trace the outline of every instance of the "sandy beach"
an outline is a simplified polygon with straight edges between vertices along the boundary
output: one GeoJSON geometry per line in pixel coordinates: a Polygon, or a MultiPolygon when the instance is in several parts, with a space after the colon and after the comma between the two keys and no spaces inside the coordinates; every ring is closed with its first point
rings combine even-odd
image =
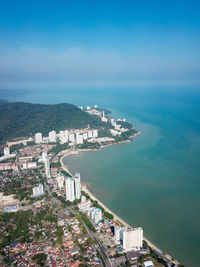
{"type": "MultiPolygon", "coordinates": [[[[81,186],[81,190],[88,194],[91,199],[94,200],[98,201],[98,202],[103,208],[114,216],[114,220],[119,222],[126,227],[132,228],[132,226],[130,225],[124,220],[111,210],[94,195],[88,188],[87,184],[83,184],[82,182],[81,186]]],[[[154,244],[149,240],[145,237],[143,237],[144,241],[146,241],[148,245],[149,246],[153,249],[163,254],[165,258],[171,261],[173,258],[173,263],[176,264],[180,264],[180,263],[168,254],[163,251],[154,244]]],[[[70,150],[65,150],[67,151],[62,151],[62,156],[60,159],[61,164],[62,168],[72,176],[73,176],[68,167],[69,166],[64,165],[63,160],[63,158],[73,154],[77,154],[80,152],[77,150],[74,151],[70,150]]],[[[87,150],[85,151],[89,151],[91,150],[87,150]]],[[[83,151],[85,150],[80,150],[83,151]]]]}

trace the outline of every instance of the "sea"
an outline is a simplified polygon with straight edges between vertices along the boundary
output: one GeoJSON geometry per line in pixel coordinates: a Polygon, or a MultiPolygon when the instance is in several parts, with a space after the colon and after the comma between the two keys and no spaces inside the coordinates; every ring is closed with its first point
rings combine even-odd
{"type": "Polygon", "coordinates": [[[186,266],[191,267],[200,267],[200,261],[200,127],[200,85],[171,85],[116,86],[85,86],[81,87],[49,86],[38,88],[29,88],[26,93],[8,97],[10,101],[27,101],[35,103],[71,103],[77,105],[96,105],[110,110],[114,118],[126,118],[141,134],[136,136],[131,143],[127,143],[104,148],[100,151],[81,152],[77,155],[71,155],[63,160],[72,172],[80,172],[82,181],[88,184],[91,191],[112,210],[133,226],[142,226],[144,230],[144,235],[159,247],[186,266]]]}

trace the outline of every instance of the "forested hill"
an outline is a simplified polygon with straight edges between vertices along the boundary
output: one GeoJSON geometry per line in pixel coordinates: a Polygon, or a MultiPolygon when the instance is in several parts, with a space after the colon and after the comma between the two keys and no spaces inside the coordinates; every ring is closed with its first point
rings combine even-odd
{"type": "Polygon", "coordinates": [[[105,123],[101,122],[100,118],[96,116],[91,115],[81,110],[74,105],[65,103],[61,104],[50,105],[38,104],[25,103],[21,102],[16,102],[12,103],[7,103],[0,105],[0,144],[3,141],[8,140],[15,137],[26,136],[40,132],[44,135],[47,135],[49,131],[53,130],[57,131],[72,128],[81,128],[89,126],[95,128],[101,126],[105,126],[105,123]]]}

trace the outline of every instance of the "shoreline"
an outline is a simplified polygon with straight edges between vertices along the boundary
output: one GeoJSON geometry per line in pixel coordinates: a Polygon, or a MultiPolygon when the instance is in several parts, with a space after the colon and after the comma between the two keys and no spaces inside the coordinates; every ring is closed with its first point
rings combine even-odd
{"type": "MultiPolygon", "coordinates": [[[[133,227],[124,220],[110,209],[101,201],[88,189],[88,185],[85,183],[81,183],[81,190],[87,194],[88,194],[91,199],[94,200],[98,201],[98,202],[103,208],[114,216],[114,220],[117,221],[126,227],[133,228],[133,227]]],[[[63,163],[63,159],[68,156],[71,155],[76,155],[80,153],[78,152],[91,151],[98,151],[100,150],[92,149],[80,149],[82,150],[77,150],[71,151],[73,150],[67,150],[60,152],[62,156],[61,155],[60,161],[62,168],[72,176],[73,176],[68,167],[63,163]]],[[[150,247],[154,250],[157,251],[162,254],[164,258],[171,261],[175,264],[180,264],[179,262],[167,253],[163,251],[149,240],[149,239],[144,236],[143,235],[143,239],[147,244],[150,247]],[[172,260],[173,258],[173,262],[172,260]]],[[[138,134],[141,134],[141,132],[137,132],[133,137],[134,137],[138,134]]],[[[101,149],[108,146],[103,146],[105,147],[99,148],[101,149]]],[[[124,142],[119,143],[120,144],[124,142]]],[[[110,146],[112,145],[107,145],[110,146]]]]}

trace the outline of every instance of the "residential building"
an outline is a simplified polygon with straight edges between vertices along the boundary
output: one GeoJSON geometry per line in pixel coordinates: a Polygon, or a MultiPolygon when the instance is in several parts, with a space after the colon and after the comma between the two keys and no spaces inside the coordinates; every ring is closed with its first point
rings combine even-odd
{"type": "Polygon", "coordinates": [[[74,188],[75,182],[73,178],[68,177],[65,179],[66,193],[66,200],[72,202],[75,200],[75,192],[74,188]]]}
{"type": "Polygon", "coordinates": [[[38,144],[42,143],[43,141],[42,133],[36,133],[35,136],[35,143],[38,144]]]}
{"type": "Polygon", "coordinates": [[[118,243],[119,244],[121,240],[122,242],[123,238],[123,228],[117,225],[114,227],[114,235],[116,243],[118,243]]]}
{"type": "Polygon", "coordinates": [[[75,142],[75,137],[74,133],[70,133],[69,136],[69,141],[71,142],[75,142]]]}
{"type": "Polygon", "coordinates": [[[93,130],[93,136],[94,138],[98,137],[98,130],[93,130]]]}
{"type": "Polygon", "coordinates": [[[95,222],[93,223],[98,223],[101,219],[102,221],[102,213],[101,209],[97,208],[93,208],[90,212],[90,218],[95,222]]]}
{"type": "Polygon", "coordinates": [[[56,132],[55,131],[51,131],[50,133],[49,131],[49,142],[54,143],[56,142],[56,132]]]}
{"type": "Polygon", "coordinates": [[[44,159],[45,171],[47,179],[48,178],[50,178],[51,177],[50,166],[49,158],[46,156],[44,159]]]}
{"type": "Polygon", "coordinates": [[[143,245],[143,230],[140,226],[139,228],[127,229],[126,227],[123,231],[123,249],[126,251],[135,250],[139,250],[143,245]]]}
{"type": "Polygon", "coordinates": [[[4,150],[4,155],[5,157],[10,155],[10,151],[9,147],[5,147],[4,150]]]}
{"type": "Polygon", "coordinates": [[[64,179],[65,181],[64,175],[59,174],[56,178],[57,186],[59,189],[62,189],[64,185],[64,179]]]}
{"type": "Polygon", "coordinates": [[[77,206],[80,210],[84,212],[88,211],[91,205],[91,201],[89,200],[82,202],[77,204],[77,206]]]}
{"type": "Polygon", "coordinates": [[[81,184],[80,177],[80,173],[76,173],[74,178],[75,186],[75,197],[76,199],[80,199],[81,195],[81,184]]]}
{"type": "Polygon", "coordinates": [[[43,185],[40,183],[38,186],[33,188],[33,197],[38,197],[44,194],[43,185]]]}

